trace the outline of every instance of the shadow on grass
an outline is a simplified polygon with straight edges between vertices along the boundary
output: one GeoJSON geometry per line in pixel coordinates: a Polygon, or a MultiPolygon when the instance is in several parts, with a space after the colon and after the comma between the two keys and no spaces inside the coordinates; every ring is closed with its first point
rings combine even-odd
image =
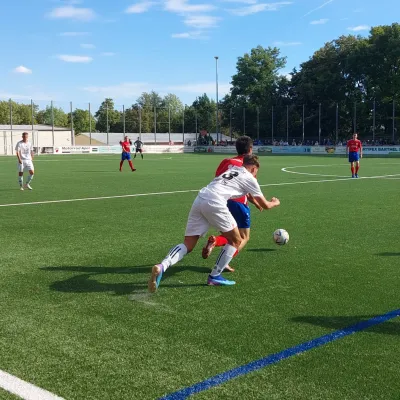
{"type": "MultiPolygon", "coordinates": [[[[142,292],[147,289],[147,280],[143,281],[142,279],[130,283],[128,282],[117,283],[99,282],[95,277],[103,275],[124,275],[147,274],[150,278],[151,268],[154,265],[142,265],[134,267],[116,267],[118,268],[94,266],[74,266],[44,267],[40,269],[44,271],[63,272],[80,272],[81,274],[73,276],[64,280],[53,282],[50,286],[51,290],[68,293],[93,293],[112,292],[116,295],[124,295],[131,294],[135,292],[142,292]]],[[[163,281],[183,271],[190,271],[205,274],[210,272],[210,268],[193,266],[178,266],[169,268],[163,277],[163,281]]],[[[169,284],[163,282],[162,287],[176,288],[195,287],[205,286],[207,284],[169,284]]]]}
{"type": "MultiPolygon", "coordinates": [[[[293,322],[304,323],[322,327],[327,328],[338,330],[354,325],[358,323],[375,317],[374,315],[367,316],[365,315],[361,315],[357,316],[338,316],[334,317],[316,316],[304,316],[296,317],[291,319],[293,322]]],[[[378,325],[372,326],[364,331],[369,332],[384,334],[395,335],[400,335],[400,322],[388,321],[378,325]]]]}
{"type": "Polygon", "coordinates": [[[384,252],[380,253],[375,254],[377,255],[380,256],[400,256],[400,252],[384,252]]]}
{"type": "Polygon", "coordinates": [[[273,252],[277,250],[278,249],[264,248],[258,248],[254,249],[248,249],[245,251],[254,252],[273,252]]]}

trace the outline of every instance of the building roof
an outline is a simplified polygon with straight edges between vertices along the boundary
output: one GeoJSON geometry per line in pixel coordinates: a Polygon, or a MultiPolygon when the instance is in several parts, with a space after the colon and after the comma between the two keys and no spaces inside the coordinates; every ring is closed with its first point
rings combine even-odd
{"type": "MultiPolygon", "coordinates": [[[[50,125],[34,124],[33,126],[33,130],[40,131],[50,131],[52,130],[52,126],[50,125]]],[[[32,125],[16,125],[12,124],[12,130],[24,131],[24,130],[28,131],[32,131],[32,125]]],[[[0,131],[7,131],[11,130],[11,125],[9,124],[0,124],[0,131]]],[[[54,126],[54,130],[57,131],[70,131],[70,128],[62,127],[58,127],[54,126]]]]}

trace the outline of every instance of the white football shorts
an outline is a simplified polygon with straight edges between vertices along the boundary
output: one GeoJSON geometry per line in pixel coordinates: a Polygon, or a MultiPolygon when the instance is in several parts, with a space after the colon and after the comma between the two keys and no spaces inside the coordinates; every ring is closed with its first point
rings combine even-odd
{"type": "Polygon", "coordinates": [[[205,200],[197,196],[193,204],[190,212],[188,218],[185,236],[195,236],[199,235],[201,237],[205,235],[212,226],[219,231],[225,233],[230,231],[237,227],[237,223],[230,212],[226,204],[223,204],[209,200],[205,200]]]}
{"type": "Polygon", "coordinates": [[[22,164],[21,165],[18,161],[17,164],[19,174],[20,173],[25,171],[25,170],[29,171],[30,170],[34,171],[34,168],[32,160],[22,160],[22,164]]]}

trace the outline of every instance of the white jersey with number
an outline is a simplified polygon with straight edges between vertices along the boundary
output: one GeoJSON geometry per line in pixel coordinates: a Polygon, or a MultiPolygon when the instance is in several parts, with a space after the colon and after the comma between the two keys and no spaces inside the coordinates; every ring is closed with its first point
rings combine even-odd
{"type": "Polygon", "coordinates": [[[192,206],[188,219],[185,236],[204,236],[211,226],[224,233],[231,231],[237,227],[237,223],[230,212],[227,205],[227,200],[234,198],[241,197],[249,193],[255,196],[263,196],[258,182],[246,168],[235,166],[216,178],[207,186],[200,191],[192,206]]]}
{"type": "Polygon", "coordinates": [[[21,140],[17,143],[16,148],[15,147],[16,152],[20,152],[20,157],[22,161],[32,161],[32,157],[31,155],[32,149],[33,151],[32,145],[29,141],[25,142],[21,140]]]}
{"type": "Polygon", "coordinates": [[[227,200],[242,197],[249,193],[255,197],[258,196],[263,196],[259,185],[255,177],[244,167],[235,166],[213,180],[209,185],[202,189],[200,191],[198,196],[205,200],[209,200],[226,204],[227,200]]]}

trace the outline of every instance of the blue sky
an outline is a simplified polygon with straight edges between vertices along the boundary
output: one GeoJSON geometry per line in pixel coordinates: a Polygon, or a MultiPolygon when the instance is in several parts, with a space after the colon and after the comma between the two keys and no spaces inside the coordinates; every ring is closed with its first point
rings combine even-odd
{"type": "Polygon", "coordinates": [[[280,47],[283,55],[287,56],[287,65],[281,74],[286,74],[308,58],[326,42],[345,34],[353,33],[367,35],[370,26],[395,23],[395,15],[400,16],[400,0],[291,0],[266,3],[261,0],[146,0],[142,1],[116,0],[17,0],[5,2],[1,7],[2,21],[0,28],[2,40],[2,53],[0,91],[0,98],[30,99],[46,101],[53,100],[64,107],[72,100],[77,108],[90,101],[96,104],[107,96],[115,99],[116,104],[130,106],[143,91],[155,90],[161,94],[176,93],[183,102],[190,104],[197,96],[205,92],[215,99],[215,55],[219,56],[220,97],[228,91],[231,77],[235,72],[237,58],[257,45],[280,47]]]}

